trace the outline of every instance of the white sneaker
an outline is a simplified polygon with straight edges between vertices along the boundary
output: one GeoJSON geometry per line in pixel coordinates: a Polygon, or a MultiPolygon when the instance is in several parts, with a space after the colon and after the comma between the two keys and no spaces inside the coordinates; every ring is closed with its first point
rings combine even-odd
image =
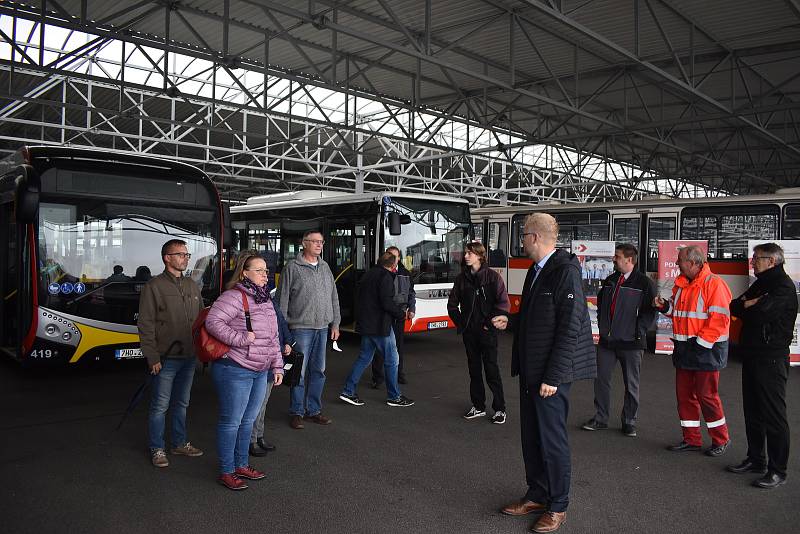
{"type": "Polygon", "coordinates": [[[504,424],[506,421],[506,413],[502,411],[496,411],[493,417],[492,418],[492,423],[497,424],[504,424]]]}
{"type": "Polygon", "coordinates": [[[473,419],[479,417],[484,417],[487,413],[483,410],[479,410],[475,407],[473,405],[467,413],[462,416],[465,419],[470,420],[468,419],[473,419]]]}

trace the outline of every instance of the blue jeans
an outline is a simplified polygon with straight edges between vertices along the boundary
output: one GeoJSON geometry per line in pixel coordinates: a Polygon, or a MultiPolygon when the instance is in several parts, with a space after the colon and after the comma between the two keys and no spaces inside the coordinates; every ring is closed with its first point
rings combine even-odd
{"type": "Polygon", "coordinates": [[[186,437],[186,411],[189,404],[196,362],[195,358],[168,358],[163,360],[161,370],[153,379],[151,400],[148,421],[149,447],[151,452],[156,449],[165,449],[164,436],[167,410],[171,409],[171,421],[172,447],[180,447],[188,441],[186,437]]]}
{"type": "Polygon", "coordinates": [[[399,359],[394,334],[391,330],[388,336],[376,336],[362,335],[360,353],[353,365],[342,392],[350,396],[356,395],[356,387],[365,369],[370,365],[376,350],[380,351],[384,357],[384,369],[388,400],[398,399],[401,395],[397,382],[399,359]]]}
{"type": "Polygon", "coordinates": [[[325,382],[326,352],[328,329],[324,329],[301,329],[291,330],[296,342],[296,348],[304,354],[300,380],[298,386],[291,388],[290,397],[290,415],[308,415],[312,416],[321,413],[321,397],[325,382]],[[308,382],[306,387],[306,377],[308,382]]]}
{"type": "Polygon", "coordinates": [[[213,364],[211,373],[219,398],[219,416],[217,428],[217,447],[221,474],[233,473],[235,468],[248,466],[249,445],[254,422],[266,393],[268,371],[252,371],[234,364],[213,364]]]}

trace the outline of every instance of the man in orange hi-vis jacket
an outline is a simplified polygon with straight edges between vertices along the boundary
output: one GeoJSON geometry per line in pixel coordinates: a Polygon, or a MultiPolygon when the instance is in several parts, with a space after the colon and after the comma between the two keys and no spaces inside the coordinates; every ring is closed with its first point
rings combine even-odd
{"type": "Polygon", "coordinates": [[[726,283],[709,269],[704,252],[697,246],[688,246],[679,251],[677,263],[681,274],[676,280],[672,296],[668,302],[657,296],[652,305],[672,318],[674,347],[673,364],[676,369],[676,392],[683,439],[679,444],[667,448],[674,452],[700,450],[702,443],[700,424],[701,409],[713,444],[704,453],[709,456],[719,456],[724,453],[730,442],[727,425],[718,391],[719,371],[727,365],[731,292],[726,283]]]}

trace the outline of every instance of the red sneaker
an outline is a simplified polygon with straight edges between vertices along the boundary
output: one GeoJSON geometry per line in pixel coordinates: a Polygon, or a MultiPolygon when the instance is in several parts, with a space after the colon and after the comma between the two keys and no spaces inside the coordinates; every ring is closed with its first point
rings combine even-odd
{"type": "Polygon", "coordinates": [[[248,485],[237,476],[231,473],[227,473],[219,476],[217,480],[221,484],[232,490],[243,490],[248,488],[248,485]]]}
{"type": "Polygon", "coordinates": [[[245,466],[236,468],[234,474],[238,477],[247,479],[252,480],[258,480],[262,479],[266,477],[266,473],[257,470],[251,466],[245,466]]]}

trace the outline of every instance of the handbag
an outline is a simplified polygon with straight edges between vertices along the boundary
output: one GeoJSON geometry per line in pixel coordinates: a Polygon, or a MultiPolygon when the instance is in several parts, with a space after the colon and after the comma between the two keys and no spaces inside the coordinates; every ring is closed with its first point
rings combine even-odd
{"type": "MultiPolygon", "coordinates": [[[[205,307],[198,315],[192,326],[192,334],[195,353],[200,361],[204,363],[212,362],[221,358],[230,351],[230,347],[226,344],[212,336],[207,330],[205,326],[205,322],[211,307],[205,307]]],[[[246,322],[247,331],[253,332],[250,316],[248,300],[244,291],[240,289],[246,322]]]]}
{"type": "Polygon", "coordinates": [[[290,387],[295,387],[299,385],[300,381],[304,358],[304,354],[302,352],[292,349],[291,353],[284,357],[284,375],[282,384],[286,385],[290,387]]]}

